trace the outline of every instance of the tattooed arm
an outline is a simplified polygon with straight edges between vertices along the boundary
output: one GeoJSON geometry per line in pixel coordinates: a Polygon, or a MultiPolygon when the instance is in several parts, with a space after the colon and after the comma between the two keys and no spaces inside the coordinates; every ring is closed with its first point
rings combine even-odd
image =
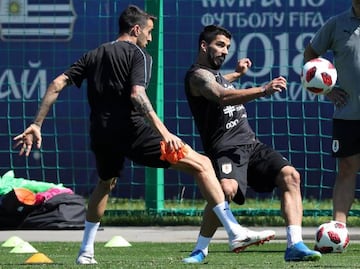
{"type": "Polygon", "coordinates": [[[142,114],[143,115],[147,117],[147,114],[153,111],[155,111],[154,110],[150,101],[146,93],[145,88],[141,86],[136,85],[132,87],[131,98],[131,100],[136,110],[142,114]]]}
{"type": "Polygon", "coordinates": [[[136,85],[132,87],[131,100],[136,110],[142,114],[146,117],[155,129],[162,137],[165,142],[171,147],[175,149],[179,149],[184,145],[181,139],[169,132],[154,110],[152,105],[147,95],[144,87],[136,85]]]}
{"type": "Polygon", "coordinates": [[[208,99],[223,105],[230,105],[243,104],[247,102],[251,101],[257,98],[272,94],[276,92],[280,92],[286,89],[286,81],[284,78],[280,77],[274,79],[262,87],[256,87],[245,89],[239,90],[231,88],[226,89],[216,81],[215,77],[212,73],[205,69],[197,69],[194,73],[190,79],[191,89],[192,95],[197,96],[202,96],[208,99]]]}

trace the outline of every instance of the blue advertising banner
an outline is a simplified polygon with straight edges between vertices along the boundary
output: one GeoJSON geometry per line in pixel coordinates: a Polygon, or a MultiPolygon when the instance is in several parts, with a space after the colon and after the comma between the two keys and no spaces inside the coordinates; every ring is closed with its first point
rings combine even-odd
{"type": "MultiPolygon", "coordinates": [[[[288,79],[288,91],[270,97],[265,97],[247,105],[249,120],[261,140],[275,147],[299,169],[308,187],[308,196],[329,196],[330,192],[319,193],[319,184],[331,185],[334,175],[335,164],[330,155],[331,119],[333,108],[323,97],[310,94],[301,87],[300,78],[304,48],[316,31],[329,17],[351,8],[351,1],[317,0],[165,0],[163,4],[164,20],[164,108],[166,125],[196,149],[201,151],[201,145],[184,96],[183,79],[186,71],[196,58],[199,32],[207,24],[218,24],[230,30],[233,36],[230,50],[222,72],[226,73],[233,70],[238,59],[246,57],[251,59],[253,66],[234,86],[241,88],[258,86],[280,75],[288,79]]],[[[144,7],[144,1],[76,0],[1,0],[0,8],[0,176],[8,170],[14,170],[18,176],[64,183],[86,195],[97,180],[93,157],[89,150],[88,131],[88,108],[86,100],[86,84],[80,89],[70,87],[62,93],[43,127],[44,140],[41,150],[35,150],[29,158],[19,157],[17,151],[12,148],[12,138],[20,132],[31,122],[49,83],[85,52],[105,42],[116,39],[118,31],[117,23],[119,12],[129,4],[135,4],[144,7]]],[[[121,180],[123,184],[117,194],[128,197],[143,197],[143,168],[128,162],[121,180]]],[[[165,182],[169,185],[166,197],[176,197],[185,184],[193,184],[193,180],[169,171],[165,182]]],[[[332,59],[330,54],[324,56],[332,59]]]]}

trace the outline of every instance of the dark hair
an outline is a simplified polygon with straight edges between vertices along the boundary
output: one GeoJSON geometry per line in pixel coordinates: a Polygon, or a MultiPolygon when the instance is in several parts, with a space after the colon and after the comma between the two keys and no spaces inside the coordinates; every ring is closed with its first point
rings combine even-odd
{"type": "Polygon", "coordinates": [[[205,26],[203,30],[200,34],[198,43],[200,49],[200,45],[202,41],[205,41],[206,43],[210,43],[215,39],[217,35],[223,35],[228,38],[231,39],[232,36],[230,32],[226,29],[220,26],[216,25],[207,25],[209,26],[205,26]]]}
{"type": "Polygon", "coordinates": [[[154,20],[157,18],[156,17],[147,13],[138,7],[134,5],[130,5],[120,14],[118,22],[119,29],[119,33],[129,33],[133,26],[138,25],[141,27],[145,27],[146,26],[149,19],[154,20]]]}

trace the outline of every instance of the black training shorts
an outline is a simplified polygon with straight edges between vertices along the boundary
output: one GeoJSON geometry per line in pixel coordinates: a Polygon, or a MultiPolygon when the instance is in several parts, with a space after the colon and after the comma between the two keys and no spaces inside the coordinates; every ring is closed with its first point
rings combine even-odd
{"type": "Polygon", "coordinates": [[[133,133],[129,130],[113,131],[109,134],[103,133],[105,132],[92,133],[91,138],[91,149],[95,155],[98,174],[101,180],[108,180],[115,177],[119,177],[124,165],[125,157],[140,165],[157,168],[167,168],[171,165],[169,162],[160,160],[160,145],[161,137],[155,132],[151,126],[147,125],[143,125],[142,127],[138,128],[133,133]]]}
{"type": "Polygon", "coordinates": [[[239,185],[239,189],[233,201],[239,204],[243,204],[245,200],[245,196],[248,185],[256,192],[271,192],[276,186],[276,178],[280,171],[284,166],[291,165],[288,160],[284,158],[281,154],[265,144],[258,142],[250,145],[242,145],[236,148],[221,152],[214,157],[211,157],[217,177],[221,180],[223,178],[229,178],[236,179],[239,185]]]}
{"type": "Polygon", "coordinates": [[[347,120],[333,119],[333,124],[332,147],[332,153],[333,157],[348,157],[360,153],[360,120],[347,120]]]}

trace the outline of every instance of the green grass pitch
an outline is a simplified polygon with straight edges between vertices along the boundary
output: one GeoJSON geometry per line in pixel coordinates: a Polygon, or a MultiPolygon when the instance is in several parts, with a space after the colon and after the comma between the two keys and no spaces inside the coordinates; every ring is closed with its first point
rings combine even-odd
{"type": "MultiPolygon", "coordinates": [[[[229,269],[236,268],[277,268],[359,268],[359,261],[358,254],[360,250],[360,244],[351,243],[346,252],[339,254],[325,254],[320,261],[314,262],[296,262],[286,263],[283,258],[285,243],[270,242],[260,246],[253,246],[238,254],[235,254],[228,251],[228,245],[224,243],[213,243],[210,247],[210,253],[203,264],[182,264],[181,259],[187,256],[193,247],[193,243],[132,243],[132,247],[104,247],[105,243],[97,243],[95,247],[98,264],[89,266],[89,268],[103,268],[129,269],[134,268],[141,269],[154,268],[158,269],[162,268],[166,269],[179,268],[201,268],[212,269],[225,268],[229,269]]],[[[30,268],[62,268],[67,269],[85,267],[75,264],[75,260],[79,247],[80,243],[76,242],[30,242],[39,252],[44,254],[54,262],[47,264],[29,264],[24,262],[34,254],[30,253],[10,253],[11,248],[0,247],[0,269],[11,268],[19,268],[23,269],[30,268]]]]}

